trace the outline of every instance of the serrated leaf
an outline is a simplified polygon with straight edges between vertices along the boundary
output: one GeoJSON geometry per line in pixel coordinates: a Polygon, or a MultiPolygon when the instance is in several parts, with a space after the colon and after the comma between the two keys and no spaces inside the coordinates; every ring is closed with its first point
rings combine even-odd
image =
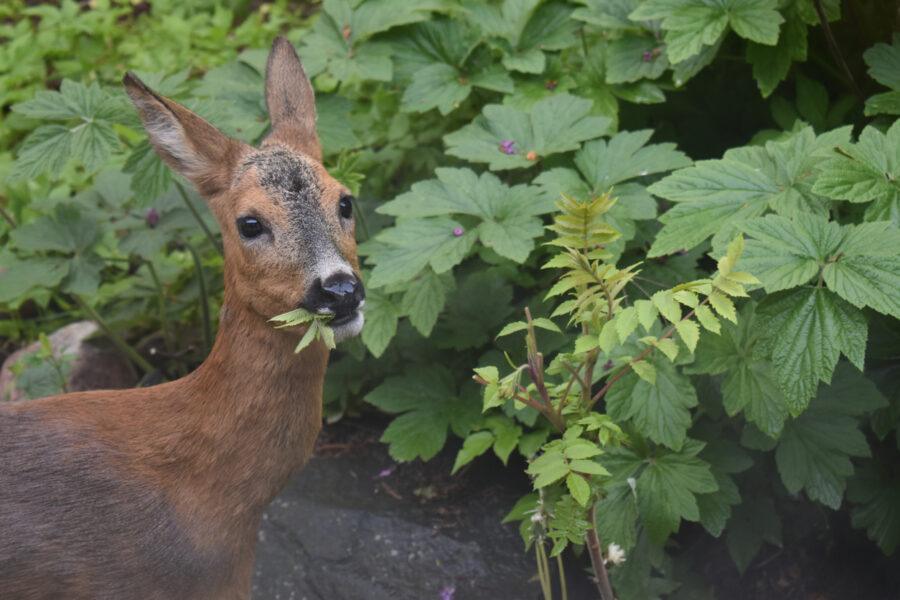
{"type": "Polygon", "coordinates": [[[900,479],[886,471],[884,466],[873,461],[866,464],[850,479],[847,491],[847,498],[854,505],[851,511],[852,524],[857,529],[866,529],[868,537],[878,545],[885,554],[892,555],[900,544],[900,479]]]}
{"type": "Polygon", "coordinates": [[[900,201],[900,164],[895,158],[896,149],[900,143],[900,121],[896,121],[885,134],[871,126],[865,128],[860,135],[857,143],[841,147],[841,153],[819,164],[820,173],[813,187],[814,192],[830,198],[860,203],[871,202],[894,205],[900,201]]]}
{"type": "MultiPolygon", "coordinates": [[[[638,318],[636,310],[633,306],[622,309],[614,319],[616,333],[620,342],[624,343],[635,330],[638,325],[638,318]]],[[[601,340],[602,338],[602,330],[601,332],[601,340]]]]}
{"type": "Polygon", "coordinates": [[[488,450],[494,442],[494,435],[488,431],[480,431],[470,434],[464,441],[462,447],[457,454],[454,464],[451,471],[451,475],[454,474],[461,468],[488,450]]]}
{"type": "Polygon", "coordinates": [[[769,293],[791,288],[804,284],[817,275],[821,265],[833,255],[841,242],[841,229],[838,224],[814,215],[799,215],[794,221],[774,214],[765,217],[749,220],[742,225],[742,229],[751,239],[746,242],[746,249],[741,258],[741,267],[751,272],[760,279],[769,293]]]}
{"type": "Polygon", "coordinates": [[[870,450],[864,434],[859,429],[860,424],[857,416],[886,404],[886,400],[872,383],[847,364],[843,362],[836,372],[832,385],[822,387],[805,412],[785,425],[775,455],[779,472],[786,487],[792,494],[804,490],[810,498],[835,509],[840,506],[847,478],[854,472],[850,457],[870,457],[870,450]]]}
{"type": "Polygon", "coordinates": [[[695,350],[699,339],[700,331],[699,326],[691,320],[684,319],[675,323],[674,326],[680,338],[687,348],[692,352],[695,350]]]}
{"type": "Polygon", "coordinates": [[[710,306],[722,317],[734,323],[737,322],[736,311],[733,303],[729,297],[714,289],[708,296],[710,306]]]}
{"type": "Polygon", "coordinates": [[[704,305],[700,305],[695,310],[695,315],[704,329],[717,334],[720,332],[721,325],[719,321],[708,307],[704,305]]]}
{"type": "Polygon", "coordinates": [[[686,438],[686,433],[691,421],[689,409],[697,404],[696,393],[689,379],[683,375],[666,359],[658,359],[652,356],[648,360],[656,370],[656,380],[655,385],[643,380],[633,373],[624,376],[611,387],[606,397],[608,413],[614,420],[621,421],[631,420],[640,432],[654,441],[674,449],[680,449],[686,438]]]}
{"type": "Polygon", "coordinates": [[[820,381],[828,384],[841,353],[848,357],[860,370],[863,366],[867,334],[867,324],[861,312],[829,291],[821,288],[801,288],[768,296],[760,305],[758,313],[765,317],[764,324],[767,334],[766,344],[770,349],[777,382],[789,400],[792,412],[798,415],[814,395],[820,381]]]}
{"type": "Polygon", "coordinates": [[[655,385],[656,381],[656,371],[653,365],[645,360],[634,362],[631,363],[631,368],[638,377],[652,385],[655,385]]]}
{"type": "Polygon", "coordinates": [[[365,322],[361,336],[363,342],[375,358],[381,356],[396,333],[400,314],[400,310],[392,300],[385,296],[371,292],[367,295],[365,313],[365,322]]]}
{"type": "Polygon", "coordinates": [[[781,522],[771,497],[751,496],[735,507],[733,516],[730,520],[726,535],[726,542],[729,552],[739,572],[744,573],[753,559],[758,553],[765,541],[778,546],[782,544],[781,522]]]}
{"type": "Polygon", "coordinates": [[[823,280],[830,289],[857,307],[868,307],[900,319],[900,253],[896,252],[900,244],[900,229],[888,222],[875,222],[842,227],[844,236],[839,246],[839,253],[825,264],[822,272],[823,280]]]}
{"type": "Polygon", "coordinates": [[[570,473],[566,478],[567,488],[574,499],[582,506],[587,506],[591,494],[590,491],[590,487],[586,480],[581,476],[573,473],[570,473]]]}
{"type": "Polygon", "coordinates": [[[487,163],[491,170],[499,170],[532,167],[536,162],[528,158],[530,152],[539,158],[577,149],[582,141],[601,136],[608,129],[609,121],[606,117],[589,116],[592,101],[565,94],[555,94],[535,103],[529,112],[502,105],[487,105],[473,123],[444,137],[448,154],[473,162],[487,163]],[[508,142],[509,153],[500,146],[508,142]]]}
{"type": "Polygon", "coordinates": [[[716,491],[718,487],[708,464],[695,455],[703,445],[693,440],[687,440],[684,449],[681,453],[662,451],[649,462],[637,480],[637,496],[641,517],[653,542],[661,545],[672,533],[677,532],[681,519],[697,522],[700,518],[697,495],[716,491]]]}
{"type": "Polygon", "coordinates": [[[424,336],[429,336],[446,302],[446,293],[444,285],[439,276],[428,269],[424,275],[408,287],[401,300],[400,310],[407,315],[412,325],[424,336]]]}
{"type": "Polygon", "coordinates": [[[658,256],[692,248],[713,234],[713,249],[717,250],[736,233],[735,229],[741,222],[760,216],[769,210],[788,217],[806,213],[825,215],[827,206],[812,185],[819,175],[815,168],[821,164],[825,151],[844,141],[850,130],[844,128],[816,136],[810,128],[805,128],[782,140],[767,142],[764,147],[752,146],[729,150],[723,159],[697,162],[691,167],[677,171],[651,186],[649,192],[678,203],[659,218],[665,224],[655,240],[648,255],[658,256]]]}
{"type": "Polygon", "coordinates": [[[689,373],[725,374],[721,389],[724,407],[728,415],[733,416],[742,411],[747,420],[771,437],[777,437],[789,413],[788,402],[776,382],[772,365],[761,353],[759,341],[764,332],[755,313],[755,303],[747,302],[742,309],[737,324],[723,323],[719,335],[703,334],[695,354],[695,362],[687,368],[689,373]]]}
{"type": "MultiPolygon", "coordinates": [[[[664,338],[656,341],[655,345],[669,360],[674,362],[678,355],[679,350],[676,342],[670,338],[664,338]]],[[[691,348],[692,352],[693,348],[691,348]]]]}

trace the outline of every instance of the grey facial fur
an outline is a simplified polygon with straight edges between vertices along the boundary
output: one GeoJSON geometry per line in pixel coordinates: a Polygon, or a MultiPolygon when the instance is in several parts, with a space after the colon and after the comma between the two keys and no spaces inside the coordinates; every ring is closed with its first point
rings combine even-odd
{"type": "Polygon", "coordinates": [[[242,166],[241,173],[254,166],[258,182],[273,201],[285,207],[290,224],[286,231],[273,232],[278,249],[295,257],[312,276],[324,278],[338,272],[352,273],[352,269],[337,248],[335,241],[342,233],[334,215],[325,215],[320,201],[324,188],[308,159],[302,155],[282,146],[271,146],[262,149],[250,156],[242,166]]]}

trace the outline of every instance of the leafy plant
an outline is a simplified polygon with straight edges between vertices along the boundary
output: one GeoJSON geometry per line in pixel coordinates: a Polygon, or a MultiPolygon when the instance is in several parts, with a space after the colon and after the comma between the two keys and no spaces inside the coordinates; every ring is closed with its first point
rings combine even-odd
{"type": "MultiPolygon", "coordinates": [[[[382,437],[395,460],[429,459],[451,444],[458,473],[475,459],[524,466],[537,488],[510,511],[534,551],[545,597],[573,547],[584,547],[621,599],[690,593],[691,568],[681,550],[682,522],[695,522],[723,543],[741,573],[769,546],[792,543],[779,515],[790,504],[809,502],[849,512],[853,523],[888,553],[897,550],[898,373],[900,144],[896,2],[816,0],[420,0],[331,0],[314,5],[111,0],[36,5],[15,0],[0,7],[0,334],[19,344],[77,318],[92,318],[144,374],[175,379],[199,364],[210,345],[221,298],[221,243],[215,222],[201,200],[155,156],[117,85],[125,68],[136,69],[147,82],[249,144],[260,141],[267,129],[263,87],[266,47],[277,32],[295,41],[316,89],[319,131],[328,170],[354,191],[367,303],[363,335],[332,353],[325,408],[330,420],[369,406],[394,416],[382,437]]],[[[297,312],[285,322],[308,325],[305,340],[328,336],[327,324],[297,312]]]]}

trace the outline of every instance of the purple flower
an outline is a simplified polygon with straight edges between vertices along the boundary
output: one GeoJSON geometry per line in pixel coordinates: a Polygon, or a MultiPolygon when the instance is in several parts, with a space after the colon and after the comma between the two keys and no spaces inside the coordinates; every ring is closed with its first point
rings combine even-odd
{"type": "Polygon", "coordinates": [[[654,58],[654,52],[649,50],[644,52],[643,51],[642,58],[643,62],[651,62],[654,58]]]}
{"type": "Polygon", "coordinates": [[[440,590],[440,600],[453,600],[455,593],[455,586],[446,586],[440,590]]]}
{"type": "Polygon", "coordinates": [[[147,212],[145,216],[145,222],[150,228],[154,228],[158,223],[160,219],[160,216],[158,212],[155,208],[150,208],[147,212]]]}
{"type": "Polygon", "coordinates": [[[465,230],[461,227],[456,227],[457,228],[454,228],[452,234],[453,232],[454,237],[459,237],[463,235],[465,230]]]}
{"type": "Polygon", "coordinates": [[[389,476],[393,473],[396,468],[396,465],[393,465],[384,469],[383,469],[376,475],[375,479],[385,478],[389,476]]]}
{"type": "Polygon", "coordinates": [[[515,144],[515,140],[502,140],[499,145],[500,151],[507,155],[511,155],[516,153],[515,144]]]}

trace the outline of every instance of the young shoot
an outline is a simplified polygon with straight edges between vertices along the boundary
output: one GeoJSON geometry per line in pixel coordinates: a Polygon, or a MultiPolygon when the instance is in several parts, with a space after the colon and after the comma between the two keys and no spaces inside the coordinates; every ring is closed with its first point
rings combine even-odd
{"type": "Polygon", "coordinates": [[[335,349],[335,341],[333,329],[327,325],[334,315],[312,313],[302,308],[297,309],[275,316],[269,321],[279,324],[274,326],[278,329],[308,324],[308,328],[293,351],[298,353],[311,344],[314,340],[319,339],[330,349],[335,349]]]}

